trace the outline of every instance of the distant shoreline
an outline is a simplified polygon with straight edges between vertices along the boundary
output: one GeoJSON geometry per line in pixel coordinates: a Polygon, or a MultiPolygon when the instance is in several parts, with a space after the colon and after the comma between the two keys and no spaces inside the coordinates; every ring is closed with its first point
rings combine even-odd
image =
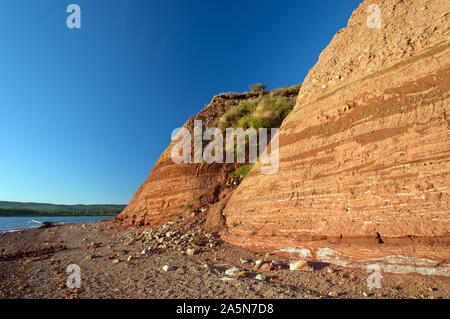
{"type": "Polygon", "coordinates": [[[0,217],[115,217],[123,211],[126,205],[110,205],[106,204],[98,205],[64,205],[40,203],[9,202],[5,201],[0,201],[0,217]]]}
{"type": "Polygon", "coordinates": [[[15,232],[38,228],[46,228],[55,226],[59,226],[67,224],[80,223],[85,223],[98,221],[103,220],[114,220],[114,216],[15,216],[13,217],[8,217],[0,218],[0,234],[11,232],[15,232]]]}
{"type": "Polygon", "coordinates": [[[122,210],[110,211],[99,211],[101,212],[94,211],[72,212],[69,211],[65,212],[41,212],[33,210],[21,209],[4,209],[0,208],[0,218],[5,217],[114,217],[120,214],[122,210]]]}
{"type": "Polygon", "coordinates": [[[22,217],[30,217],[28,218],[38,217],[42,218],[43,217],[50,217],[48,218],[55,217],[115,217],[119,215],[117,214],[113,215],[0,215],[0,218],[22,217]]]}

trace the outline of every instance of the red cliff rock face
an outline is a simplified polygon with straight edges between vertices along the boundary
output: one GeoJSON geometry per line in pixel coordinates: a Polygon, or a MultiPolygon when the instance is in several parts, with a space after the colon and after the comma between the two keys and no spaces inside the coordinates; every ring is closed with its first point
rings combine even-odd
{"type": "MultiPolygon", "coordinates": [[[[148,178],[137,191],[123,212],[118,216],[119,220],[136,226],[159,225],[169,221],[174,221],[179,217],[190,213],[189,206],[195,204],[197,209],[201,204],[217,202],[220,193],[226,186],[229,167],[220,164],[188,163],[175,164],[171,157],[171,149],[177,141],[172,141],[169,146],[162,154],[153,168],[148,178]],[[194,201],[198,196],[202,196],[201,200],[194,201]]],[[[231,98],[225,94],[214,97],[210,105],[187,121],[183,127],[188,128],[193,136],[193,126],[194,120],[202,120],[204,126],[215,127],[215,120],[221,116],[227,108],[239,103],[240,99],[247,99],[246,95],[235,98],[231,98]]]]}
{"type": "MultiPolygon", "coordinates": [[[[240,178],[233,175],[236,168],[243,164],[197,163],[176,164],[172,161],[171,154],[172,147],[178,142],[174,140],[163,153],[153,168],[148,178],[136,192],[124,211],[117,218],[120,222],[137,226],[151,226],[160,225],[191,213],[207,210],[205,213],[206,217],[205,226],[211,231],[219,231],[225,223],[221,213],[231,193],[240,182],[240,178]]],[[[226,93],[216,96],[208,106],[186,122],[183,127],[188,129],[193,137],[194,120],[202,120],[203,130],[208,127],[217,127],[219,118],[228,110],[240,104],[257,98],[260,93],[226,93]]],[[[298,93],[281,89],[266,94],[282,95],[294,101],[298,93]]],[[[209,142],[205,142],[204,146],[209,142]]]]}
{"type": "Polygon", "coordinates": [[[280,169],[276,175],[261,175],[258,163],[233,193],[224,210],[228,231],[223,234],[224,240],[255,250],[276,252],[318,261],[358,267],[376,263],[382,265],[383,271],[450,275],[450,195],[450,147],[449,134],[450,112],[450,34],[449,30],[450,4],[448,0],[378,1],[365,1],[355,10],[347,26],[336,34],[306,78],[299,94],[295,108],[283,123],[280,130],[280,169]],[[373,2],[381,7],[381,28],[369,28],[366,22],[371,13],[366,10],[373,2]]]}

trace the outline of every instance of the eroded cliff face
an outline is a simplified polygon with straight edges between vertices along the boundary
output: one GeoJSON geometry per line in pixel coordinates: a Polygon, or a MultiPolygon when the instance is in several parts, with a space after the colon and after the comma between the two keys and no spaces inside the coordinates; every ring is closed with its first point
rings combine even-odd
{"type": "Polygon", "coordinates": [[[449,24],[450,2],[446,0],[414,0],[408,1],[364,1],[354,12],[347,26],[336,34],[306,78],[300,91],[295,108],[280,128],[280,169],[276,175],[260,175],[258,163],[232,195],[224,211],[228,231],[223,233],[223,238],[229,242],[255,250],[287,254],[295,259],[299,257],[346,266],[363,266],[374,262],[383,266],[384,271],[450,275],[450,208],[449,199],[450,143],[449,139],[450,39],[449,24]],[[381,7],[381,28],[369,28],[366,22],[369,15],[368,6],[375,3],[381,7]]]}
{"type": "MultiPolygon", "coordinates": [[[[136,226],[157,226],[190,214],[198,215],[206,229],[210,231],[219,231],[226,225],[221,213],[233,190],[237,188],[242,179],[241,176],[236,176],[236,169],[249,164],[227,163],[219,163],[207,164],[203,161],[199,163],[174,163],[171,156],[172,147],[179,142],[175,138],[160,157],[146,180],[136,192],[124,211],[118,216],[117,220],[123,223],[136,226]]],[[[261,93],[226,93],[215,96],[209,105],[187,121],[183,127],[189,130],[194,138],[194,120],[202,121],[202,129],[218,127],[220,118],[229,110],[245,103],[255,101],[263,95],[275,97],[281,96],[287,100],[293,105],[297,97],[298,88],[293,87],[286,89],[279,89],[261,93]]],[[[208,141],[203,143],[204,148],[208,141]]]]}

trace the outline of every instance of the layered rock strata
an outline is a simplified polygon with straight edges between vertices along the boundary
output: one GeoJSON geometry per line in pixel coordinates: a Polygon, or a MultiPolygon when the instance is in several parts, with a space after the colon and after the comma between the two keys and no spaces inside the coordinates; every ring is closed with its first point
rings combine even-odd
{"type": "Polygon", "coordinates": [[[408,1],[365,1],[355,10],[347,26],[336,34],[304,81],[295,108],[280,128],[280,169],[276,175],[260,175],[258,163],[232,195],[224,211],[228,231],[223,233],[223,238],[229,242],[255,250],[287,254],[293,258],[306,258],[313,261],[360,267],[373,263],[381,264],[384,271],[450,275],[450,212],[449,195],[450,147],[449,134],[450,112],[450,34],[449,30],[450,2],[443,0],[426,1],[420,0],[408,1]],[[368,11],[369,5],[378,4],[381,10],[381,28],[369,28],[367,20],[374,11],[368,11]]]}

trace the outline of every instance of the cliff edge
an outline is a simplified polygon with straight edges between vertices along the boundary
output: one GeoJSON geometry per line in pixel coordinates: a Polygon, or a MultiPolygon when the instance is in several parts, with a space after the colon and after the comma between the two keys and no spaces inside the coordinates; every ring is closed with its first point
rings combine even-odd
{"type": "Polygon", "coordinates": [[[295,108],[283,123],[280,130],[280,170],[276,175],[260,175],[257,164],[229,200],[224,212],[228,231],[222,238],[232,243],[256,250],[287,254],[292,257],[356,267],[373,263],[383,264],[384,271],[450,275],[450,249],[449,244],[450,214],[449,195],[450,145],[449,141],[450,35],[449,28],[450,2],[443,0],[386,1],[364,1],[353,13],[347,27],[337,33],[307,76],[300,91],[295,108]],[[372,4],[379,4],[381,23],[380,28],[369,27],[368,18],[375,13],[372,4]]]}

